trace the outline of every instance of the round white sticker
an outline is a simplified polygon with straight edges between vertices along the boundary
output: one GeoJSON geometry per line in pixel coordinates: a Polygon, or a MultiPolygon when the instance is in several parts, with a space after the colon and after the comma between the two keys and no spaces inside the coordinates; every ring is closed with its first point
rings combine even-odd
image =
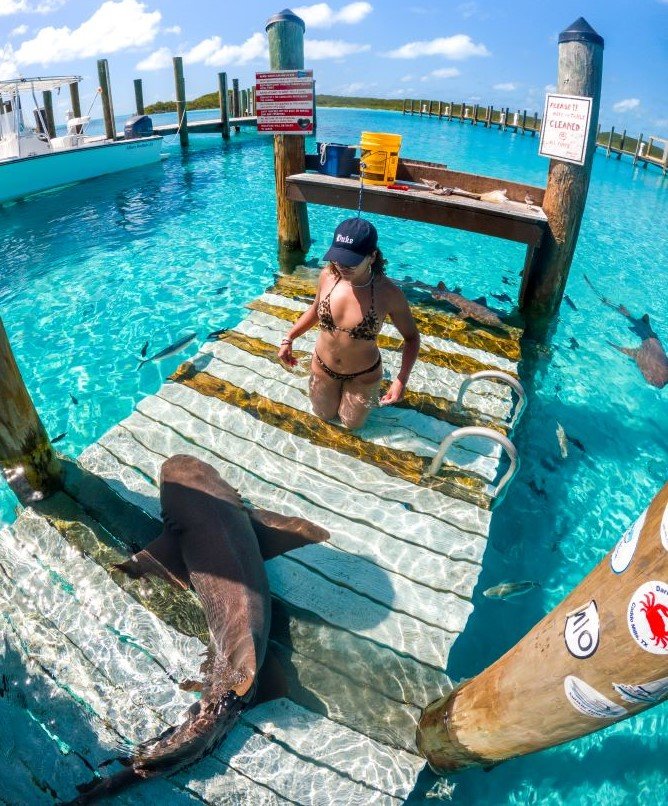
{"type": "Polygon", "coordinates": [[[585,659],[591,656],[596,652],[599,642],[599,618],[596,604],[593,599],[586,606],[567,616],[564,628],[564,637],[568,651],[576,658],[585,659]]]}
{"type": "Polygon", "coordinates": [[[588,716],[601,719],[616,719],[627,715],[628,711],[623,707],[614,703],[591,686],[573,675],[568,675],[564,680],[564,688],[566,696],[575,709],[588,716]]]}
{"type": "Polygon", "coordinates": [[[657,581],[649,581],[640,586],[634,593],[630,599],[627,613],[628,626],[632,636],[641,648],[653,654],[668,654],[668,583],[657,581]]]}
{"type": "Polygon", "coordinates": [[[622,573],[629,565],[634,554],[640,534],[644,525],[647,508],[630,527],[626,531],[613,550],[611,556],[611,566],[613,571],[618,574],[622,573]]]}
{"type": "Polygon", "coordinates": [[[660,527],[661,542],[665,550],[668,551],[668,504],[664,510],[664,511],[660,527]]]}

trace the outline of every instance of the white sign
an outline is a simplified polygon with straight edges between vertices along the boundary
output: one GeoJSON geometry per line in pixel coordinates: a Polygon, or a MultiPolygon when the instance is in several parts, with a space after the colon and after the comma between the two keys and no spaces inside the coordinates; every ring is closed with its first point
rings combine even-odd
{"type": "Polygon", "coordinates": [[[616,719],[627,715],[628,711],[610,700],[587,683],[573,675],[568,675],[564,680],[564,690],[567,698],[573,707],[580,712],[588,716],[599,719],[616,719]]]}
{"type": "Polygon", "coordinates": [[[592,98],[547,93],[541,129],[539,155],[577,164],[584,165],[586,148],[591,118],[592,98]]]}
{"type": "Polygon", "coordinates": [[[257,131],[261,133],[308,135],[313,133],[314,103],[313,70],[285,70],[256,73],[256,99],[257,131]]]}
{"type": "Polygon", "coordinates": [[[644,525],[647,510],[645,510],[634,523],[628,528],[611,553],[611,568],[617,574],[622,573],[629,565],[636,549],[640,534],[644,525]]]}
{"type": "Polygon", "coordinates": [[[576,658],[585,659],[592,656],[598,648],[600,627],[596,603],[593,599],[586,606],[567,616],[564,631],[564,637],[568,651],[576,658]]]}

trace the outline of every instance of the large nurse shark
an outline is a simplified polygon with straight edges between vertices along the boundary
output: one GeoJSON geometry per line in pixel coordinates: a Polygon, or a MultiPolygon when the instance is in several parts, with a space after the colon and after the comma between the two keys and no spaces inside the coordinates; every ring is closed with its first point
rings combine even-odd
{"type": "Polygon", "coordinates": [[[81,794],[73,803],[82,804],[107,796],[139,781],[161,774],[171,774],[195,762],[215,747],[230,731],[242,711],[253,702],[258,685],[258,675],[266,656],[271,616],[270,593],[263,561],[303,545],[328,540],[329,532],[306,520],[243,506],[240,496],[211,466],[191,456],[178,455],[166,460],[161,469],[160,494],[164,527],[161,536],[118,567],[134,578],[153,573],[182,588],[193,587],[204,609],[210,635],[208,653],[202,668],[201,698],[189,708],[182,723],[139,745],[134,755],[121,761],[127,766],[116,774],[98,778],[79,787],[81,794]]]}

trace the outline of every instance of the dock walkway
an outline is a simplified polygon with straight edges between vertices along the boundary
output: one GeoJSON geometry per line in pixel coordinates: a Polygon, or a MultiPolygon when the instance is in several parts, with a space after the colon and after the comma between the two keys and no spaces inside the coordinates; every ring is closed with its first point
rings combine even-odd
{"type": "MultiPolygon", "coordinates": [[[[305,547],[266,562],[273,607],[271,650],[287,677],[288,695],[248,710],[221,748],[192,768],[169,779],[149,781],[118,798],[119,803],[167,802],[344,804],[401,803],[408,797],[424,764],[415,747],[415,728],[422,708],[451,687],[445,672],[451,647],[465,628],[489,533],[492,486],[502,466],[498,445],[475,438],[452,448],[442,476],[427,480],[423,474],[443,437],[461,424],[486,424],[507,433],[512,404],[508,387],[484,380],[469,388],[460,411],[455,405],[462,380],[483,368],[517,374],[520,331],[478,328],[442,310],[416,304],[414,311],[424,340],[407,396],[400,406],[375,410],[364,428],[354,434],[310,414],[306,371],[289,372],[276,359],[276,350],[287,327],[313,299],[314,277],[305,274],[280,277],[272,288],[249,305],[250,314],[180,367],[163,387],[83,453],[68,471],[67,492],[24,512],[0,538],[0,596],[4,636],[0,734],[12,750],[11,793],[22,802],[51,802],[51,797],[69,798],[100,762],[178,722],[195,695],[180,690],[178,682],[197,676],[207,630],[195,594],[174,591],[159,580],[130,580],[111,568],[159,530],[158,476],[164,459],[179,452],[193,454],[213,465],[251,504],[310,519],[330,531],[328,543],[305,547]]],[[[400,335],[387,323],[379,339],[385,367],[394,375],[400,360],[400,335]]],[[[296,357],[303,368],[316,334],[301,337],[296,357]]]]}

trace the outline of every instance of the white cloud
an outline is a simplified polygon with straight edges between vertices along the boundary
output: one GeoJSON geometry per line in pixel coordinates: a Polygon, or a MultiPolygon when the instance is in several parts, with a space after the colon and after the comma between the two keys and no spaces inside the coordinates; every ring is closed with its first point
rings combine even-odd
{"type": "Polygon", "coordinates": [[[310,40],[306,39],[304,43],[304,53],[307,60],[339,59],[346,56],[370,50],[370,45],[362,45],[351,43],[347,43],[340,40],[310,40]]]}
{"type": "Polygon", "coordinates": [[[409,74],[400,78],[401,83],[402,82],[409,82],[413,80],[414,80],[414,76],[410,74],[409,74]]]}
{"type": "Polygon", "coordinates": [[[21,36],[27,33],[28,29],[28,25],[20,25],[9,32],[9,37],[14,37],[21,36]]]}
{"type": "Polygon", "coordinates": [[[367,83],[363,82],[353,82],[349,84],[340,86],[337,91],[344,95],[354,95],[363,91],[368,91],[377,86],[376,82],[367,83]]]}
{"type": "Polygon", "coordinates": [[[40,29],[34,39],[23,42],[16,52],[16,59],[21,64],[40,64],[45,65],[82,58],[89,58],[150,44],[158,34],[161,12],[147,12],[144,4],[133,0],[106,0],[90,18],[74,30],[67,27],[56,28],[51,26],[40,29]]]}
{"type": "Polygon", "coordinates": [[[555,93],[557,89],[556,85],[552,84],[547,84],[549,85],[545,85],[544,89],[546,93],[555,93]]]}
{"type": "Polygon", "coordinates": [[[257,32],[240,45],[224,44],[219,36],[214,36],[200,42],[184,55],[184,62],[190,64],[202,62],[207,65],[218,67],[226,65],[242,65],[252,61],[268,59],[268,47],[266,38],[264,34],[257,32]]]}
{"type": "Polygon", "coordinates": [[[163,29],[163,33],[168,34],[173,34],[177,35],[181,34],[182,30],[180,26],[176,25],[169,27],[163,29]]]}
{"type": "Polygon", "coordinates": [[[456,77],[460,75],[459,69],[455,68],[442,68],[431,71],[428,75],[421,77],[423,81],[433,78],[447,79],[456,77]]]}
{"type": "Polygon", "coordinates": [[[493,85],[493,89],[497,90],[506,91],[512,91],[517,89],[517,85],[512,82],[504,82],[506,83],[501,83],[493,85]]]}
{"type": "Polygon", "coordinates": [[[136,70],[151,71],[160,70],[172,66],[172,59],[173,55],[171,51],[168,47],[162,47],[141,61],[136,66],[136,70]]]}
{"type": "Polygon", "coordinates": [[[11,45],[6,45],[0,52],[0,80],[7,80],[15,78],[20,74],[16,63],[11,45]]]}
{"type": "Polygon", "coordinates": [[[638,108],[640,104],[640,100],[636,98],[629,98],[617,102],[613,104],[613,111],[618,112],[627,112],[632,110],[638,108]]]}
{"type": "Polygon", "coordinates": [[[67,0],[43,0],[35,5],[26,1],[28,0],[0,0],[0,16],[6,16],[17,13],[30,13],[47,14],[62,6],[67,0]]]}
{"type": "Polygon", "coordinates": [[[447,38],[443,37],[428,41],[422,41],[410,42],[384,55],[392,58],[411,59],[426,56],[440,55],[453,60],[462,60],[474,56],[487,56],[491,55],[484,44],[474,44],[470,36],[462,34],[458,34],[447,38]]]}
{"type": "Polygon", "coordinates": [[[303,20],[308,28],[328,28],[338,23],[351,24],[356,24],[362,21],[374,9],[369,2],[354,2],[344,6],[338,11],[333,10],[327,3],[320,3],[309,6],[296,7],[292,11],[303,20]]]}

